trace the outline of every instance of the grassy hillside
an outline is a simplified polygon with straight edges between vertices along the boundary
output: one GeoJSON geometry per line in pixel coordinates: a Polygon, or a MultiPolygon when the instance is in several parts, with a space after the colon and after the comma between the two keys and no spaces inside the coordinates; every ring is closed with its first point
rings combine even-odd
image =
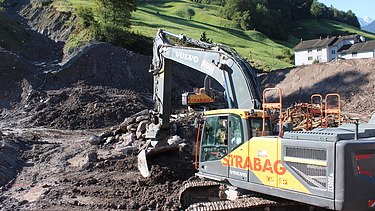
{"type": "MultiPolygon", "coordinates": [[[[292,48],[299,43],[301,39],[305,40],[329,36],[344,35],[357,33],[371,39],[375,39],[375,34],[364,32],[349,25],[327,20],[307,20],[295,22],[288,41],[277,41],[269,39],[261,33],[253,30],[244,31],[238,28],[235,22],[221,18],[218,13],[220,6],[195,3],[187,0],[172,1],[168,0],[157,0],[144,3],[139,5],[137,11],[132,13],[132,24],[131,31],[138,34],[146,36],[152,39],[159,28],[178,34],[182,33],[198,40],[203,32],[216,43],[222,43],[230,46],[237,50],[241,55],[249,60],[253,66],[266,71],[270,70],[283,68],[292,66],[292,62],[289,52],[293,54],[292,48]]],[[[56,0],[54,3],[59,10],[66,11],[72,11],[74,7],[78,5],[90,8],[94,4],[90,0],[56,0]]]]}
{"type": "Polygon", "coordinates": [[[162,28],[168,31],[179,34],[181,33],[199,40],[201,34],[205,31],[208,37],[217,43],[222,43],[230,46],[234,48],[244,57],[248,58],[255,67],[265,70],[270,70],[292,66],[290,63],[281,60],[285,51],[290,49],[269,39],[261,33],[252,30],[244,31],[236,28],[236,23],[219,17],[218,12],[219,7],[211,5],[193,3],[189,1],[182,0],[177,2],[163,1],[154,1],[151,3],[140,5],[137,11],[133,13],[132,21],[133,25],[131,31],[142,34],[150,37],[154,37],[158,28],[162,28]],[[186,15],[189,9],[194,11],[195,15],[190,18],[186,15]]]}

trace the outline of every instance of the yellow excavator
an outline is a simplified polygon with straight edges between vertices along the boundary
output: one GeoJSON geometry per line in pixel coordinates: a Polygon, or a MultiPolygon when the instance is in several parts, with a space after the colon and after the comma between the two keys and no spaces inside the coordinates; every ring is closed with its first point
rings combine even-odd
{"type": "Polygon", "coordinates": [[[375,122],[348,124],[333,128],[317,128],[310,131],[285,131],[281,116],[276,126],[271,124],[272,115],[267,111],[279,110],[278,114],[282,115],[282,94],[280,89],[266,89],[261,93],[254,69],[230,47],[224,45],[204,43],[187,37],[159,30],[154,41],[154,54],[151,72],[154,76],[154,90],[155,110],[151,114],[153,123],[147,132],[146,137],[156,143],[139,154],[139,169],[144,176],[148,176],[147,156],[157,152],[166,151],[173,147],[158,143],[163,140],[159,134],[169,129],[170,109],[171,75],[175,61],[211,76],[224,87],[228,109],[205,111],[198,129],[200,139],[197,143],[196,165],[197,171],[196,176],[202,180],[188,181],[180,191],[180,200],[183,208],[187,210],[240,210],[253,208],[282,209],[302,204],[313,207],[336,210],[375,210],[375,122]],[[274,96],[272,100],[267,100],[270,95],[274,96]]]}

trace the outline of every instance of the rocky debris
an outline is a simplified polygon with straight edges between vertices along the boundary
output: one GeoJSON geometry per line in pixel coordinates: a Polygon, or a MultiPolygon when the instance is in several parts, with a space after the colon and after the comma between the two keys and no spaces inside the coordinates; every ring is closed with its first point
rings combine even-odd
{"type": "MultiPolygon", "coordinates": [[[[68,88],[57,90],[41,91],[37,91],[33,89],[25,89],[21,102],[15,110],[15,114],[19,109],[28,112],[29,119],[24,124],[39,126],[48,126],[53,128],[68,129],[102,128],[118,124],[126,117],[132,114],[149,107],[150,103],[143,97],[139,94],[135,92],[127,90],[121,90],[112,88],[87,86],[78,84],[75,88],[68,88]]],[[[103,139],[113,134],[102,134],[101,137],[103,139]]],[[[117,135],[119,132],[114,131],[117,135]]]]}
{"type": "Polygon", "coordinates": [[[33,70],[34,66],[27,62],[23,61],[23,59],[10,51],[0,48],[0,94],[0,107],[6,108],[10,108],[12,104],[20,100],[20,96],[22,92],[22,83],[25,79],[24,78],[31,74],[33,70]]]}
{"type": "Polygon", "coordinates": [[[22,168],[24,163],[24,159],[22,156],[22,152],[29,149],[33,142],[32,140],[28,140],[21,136],[16,136],[13,134],[4,134],[0,131],[0,188],[7,185],[11,185],[12,181],[22,168]]]}

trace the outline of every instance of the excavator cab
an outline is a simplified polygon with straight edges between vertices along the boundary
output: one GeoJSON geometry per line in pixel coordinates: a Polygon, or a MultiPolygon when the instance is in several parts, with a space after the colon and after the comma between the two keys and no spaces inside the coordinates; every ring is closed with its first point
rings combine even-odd
{"type": "MultiPolygon", "coordinates": [[[[241,109],[223,109],[219,110],[215,110],[204,112],[204,123],[202,127],[199,160],[200,165],[198,165],[199,171],[205,174],[212,174],[216,176],[229,177],[229,165],[223,165],[223,158],[227,157],[232,152],[242,145],[245,142],[253,137],[258,137],[262,135],[263,127],[263,118],[262,111],[253,109],[249,110],[241,109]]],[[[265,130],[267,134],[273,134],[270,118],[266,117],[265,130]]]]}

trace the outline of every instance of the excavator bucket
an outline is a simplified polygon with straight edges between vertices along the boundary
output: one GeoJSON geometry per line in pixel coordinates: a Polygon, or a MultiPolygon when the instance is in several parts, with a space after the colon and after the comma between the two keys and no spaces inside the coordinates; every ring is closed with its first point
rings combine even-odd
{"type": "Polygon", "coordinates": [[[138,169],[142,176],[144,177],[148,177],[150,174],[150,172],[148,168],[146,153],[146,150],[141,150],[137,157],[138,169]]]}
{"type": "Polygon", "coordinates": [[[138,169],[142,176],[145,177],[149,177],[151,173],[150,174],[150,169],[151,165],[148,164],[152,163],[152,159],[158,156],[162,156],[179,149],[179,144],[173,144],[169,145],[152,148],[144,149],[140,151],[137,157],[138,165],[138,169]]]}

